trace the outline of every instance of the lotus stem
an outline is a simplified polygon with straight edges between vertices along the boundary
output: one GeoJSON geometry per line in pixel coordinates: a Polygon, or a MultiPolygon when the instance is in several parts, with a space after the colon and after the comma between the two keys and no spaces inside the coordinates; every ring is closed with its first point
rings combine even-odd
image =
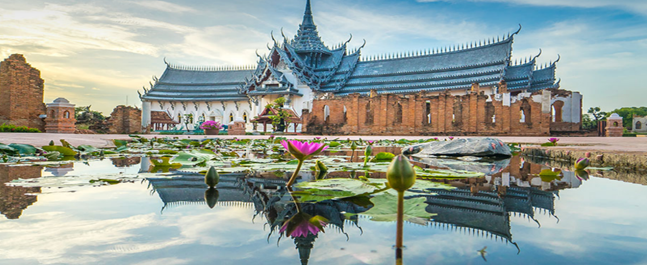
{"type": "Polygon", "coordinates": [[[396,265],[400,265],[403,264],[403,232],[404,198],[404,191],[398,191],[398,200],[397,219],[396,242],[396,265]]]}
{"type": "Polygon", "coordinates": [[[287,187],[291,187],[295,181],[301,168],[303,164],[303,160],[299,160],[298,166],[297,167],[287,184],[287,187]]]}
{"type": "Polygon", "coordinates": [[[396,250],[399,249],[401,250],[403,246],[403,229],[404,201],[404,191],[398,191],[398,199],[397,220],[396,241],[396,250]]]}

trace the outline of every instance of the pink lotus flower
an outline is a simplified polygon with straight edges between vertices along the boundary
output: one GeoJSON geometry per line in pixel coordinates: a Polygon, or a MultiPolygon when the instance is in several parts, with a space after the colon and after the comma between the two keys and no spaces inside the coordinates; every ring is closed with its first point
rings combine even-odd
{"type": "Polygon", "coordinates": [[[453,140],[454,138],[455,137],[450,137],[452,136],[448,137],[449,140],[453,140]]]}
{"type": "Polygon", "coordinates": [[[370,144],[368,145],[373,145],[374,143],[374,141],[368,140],[366,141],[370,144]]]}
{"type": "Polygon", "coordinates": [[[318,215],[313,217],[305,213],[300,212],[295,215],[284,223],[279,232],[285,232],[286,236],[297,237],[307,237],[309,234],[316,235],[320,232],[325,232],[324,228],[327,224],[328,220],[323,217],[318,215]]]}
{"type": "Polygon", "coordinates": [[[561,139],[557,138],[549,138],[548,141],[554,144],[555,144],[561,139]]]}
{"type": "Polygon", "coordinates": [[[303,142],[296,140],[289,140],[287,141],[281,141],[281,143],[284,147],[288,151],[296,158],[299,160],[305,160],[310,158],[329,148],[325,144],[313,142],[312,143],[308,142],[303,142]]]}
{"type": "Polygon", "coordinates": [[[325,144],[313,142],[303,142],[296,140],[289,140],[287,141],[281,141],[281,143],[286,149],[289,152],[299,161],[298,165],[292,176],[288,182],[286,187],[291,187],[295,180],[305,160],[310,158],[314,156],[327,149],[329,147],[325,144]]]}

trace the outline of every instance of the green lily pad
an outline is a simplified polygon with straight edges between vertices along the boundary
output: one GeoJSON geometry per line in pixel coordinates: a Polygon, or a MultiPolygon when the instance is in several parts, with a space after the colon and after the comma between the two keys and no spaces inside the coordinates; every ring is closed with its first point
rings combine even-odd
{"type": "Polygon", "coordinates": [[[327,179],[314,182],[304,182],[296,184],[295,187],[300,190],[293,192],[294,197],[299,197],[299,201],[304,202],[315,201],[313,202],[335,199],[347,198],[362,195],[366,195],[386,190],[386,186],[355,179],[327,179]]]}
{"type": "Polygon", "coordinates": [[[128,142],[124,140],[120,140],[114,139],[113,142],[117,148],[118,147],[127,146],[128,142]]]}
{"type": "Polygon", "coordinates": [[[35,154],[37,150],[34,146],[26,144],[10,144],[9,147],[10,147],[17,151],[19,154],[24,155],[30,155],[35,154]]]}
{"type": "Polygon", "coordinates": [[[387,152],[380,152],[382,153],[378,153],[371,161],[372,162],[391,162],[395,156],[394,154],[387,152]]]}
{"type": "MultiPolygon", "coordinates": [[[[374,197],[371,200],[375,206],[361,214],[364,215],[370,216],[372,221],[381,222],[393,222],[397,221],[397,209],[398,199],[396,195],[385,193],[374,197]]],[[[427,203],[425,203],[426,198],[422,197],[407,199],[404,200],[404,220],[421,225],[426,225],[435,214],[426,212],[427,203]]]]}
{"type": "Polygon", "coordinates": [[[89,152],[87,153],[92,153],[100,151],[101,150],[97,148],[89,145],[81,145],[76,148],[80,150],[80,151],[89,152]]]}
{"type": "Polygon", "coordinates": [[[9,146],[4,144],[0,144],[0,153],[13,154],[14,154],[18,151],[17,150],[9,146]]]}
{"type": "Polygon", "coordinates": [[[64,156],[74,156],[78,154],[77,152],[69,148],[62,146],[51,146],[47,145],[49,146],[43,146],[42,149],[49,152],[54,151],[58,152],[64,156]]]}
{"type": "Polygon", "coordinates": [[[480,172],[476,172],[456,170],[430,169],[423,169],[415,166],[417,177],[424,178],[442,179],[447,178],[476,178],[485,176],[485,174],[480,172]]]}

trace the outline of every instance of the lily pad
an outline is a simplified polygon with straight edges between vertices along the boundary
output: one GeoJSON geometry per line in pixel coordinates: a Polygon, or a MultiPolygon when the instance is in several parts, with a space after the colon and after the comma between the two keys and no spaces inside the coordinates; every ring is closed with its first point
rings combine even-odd
{"type": "Polygon", "coordinates": [[[380,152],[382,153],[378,153],[371,161],[372,162],[391,162],[395,156],[394,154],[387,152],[380,152]]]}
{"type": "MultiPolygon", "coordinates": [[[[385,193],[374,197],[371,200],[375,206],[361,214],[364,215],[370,216],[372,221],[381,222],[393,222],[397,221],[397,213],[398,197],[389,193],[385,193]]],[[[404,220],[410,222],[422,225],[426,225],[435,214],[426,212],[427,203],[425,203],[426,199],[423,197],[404,199],[404,220]]]]}
{"type": "Polygon", "coordinates": [[[37,150],[34,146],[26,144],[10,144],[9,147],[10,147],[17,151],[19,154],[24,155],[30,155],[35,154],[37,150]]]}
{"type": "Polygon", "coordinates": [[[77,152],[69,148],[62,146],[43,146],[42,149],[49,152],[54,151],[58,152],[64,156],[74,156],[78,154],[77,152]]]}
{"type": "Polygon", "coordinates": [[[353,179],[326,179],[321,181],[311,182],[305,182],[299,183],[294,186],[300,190],[293,192],[294,196],[299,197],[301,202],[320,201],[347,198],[362,195],[366,195],[386,190],[386,186],[364,181],[353,179]]]}
{"type": "Polygon", "coordinates": [[[90,153],[98,152],[101,150],[97,148],[89,145],[81,145],[76,148],[82,151],[90,153]]]}
{"type": "Polygon", "coordinates": [[[17,150],[7,145],[1,144],[0,145],[0,153],[14,154],[18,151],[17,150]]]}

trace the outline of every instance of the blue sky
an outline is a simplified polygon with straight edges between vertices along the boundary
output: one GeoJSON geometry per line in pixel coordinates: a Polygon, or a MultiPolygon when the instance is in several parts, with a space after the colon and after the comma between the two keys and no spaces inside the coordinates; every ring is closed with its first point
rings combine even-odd
{"type": "MultiPolygon", "coordinates": [[[[0,0],[0,56],[5,58],[14,53],[23,53],[32,65],[40,69],[46,82],[46,102],[64,96],[77,105],[88,105],[107,114],[118,104],[140,105],[137,92],[152,79],[153,75],[160,76],[165,68],[164,59],[177,64],[205,66],[250,65],[256,62],[255,50],[265,54],[272,30],[279,39],[281,27],[289,38],[294,36],[302,17],[306,0],[264,1],[241,0],[235,1],[188,1],[70,0],[45,1],[35,0],[0,0]]],[[[562,88],[581,92],[584,96],[584,109],[597,105],[608,111],[623,106],[647,106],[647,86],[644,81],[647,67],[647,0],[479,0],[415,1],[359,0],[355,1],[313,0],[313,12],[323,40],[330,45],[346,41],[351,33],[354,37],[351,46],[361,46],[363,38],[368,42],[363,51],[364,56],[427,49],[472,42],[503,35],[517,30],[519,23],[524,27],[515,40],[513,58],[524,58],[535,55],[542,49],[543,53],[537,62],[546,63],[562,57],[558,67],[558,78],[562,79],[562,88]]]]}

